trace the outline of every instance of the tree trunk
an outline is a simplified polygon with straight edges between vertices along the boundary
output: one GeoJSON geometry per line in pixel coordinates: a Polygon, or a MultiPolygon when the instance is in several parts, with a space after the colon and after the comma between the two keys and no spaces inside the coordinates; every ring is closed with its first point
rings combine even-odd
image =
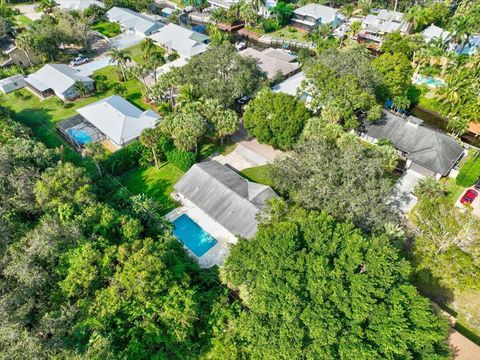
{"type": "Polygon", "coordinates": [[[122,63],[120,61],[119,64],[122,74],[124,81],[124,82],[128,81],[126,79],[126,76],[124,68],[122,63]]]}
{"type": "Polygon", "coordinates": [[[27,51],[25,50],[22,51],[25,53],[25,54],[29,62],[31,68],[33,65],[33,63],[27,51]]]}
{"type": "Polygon", "coordinates": [[[151,147],[154,158],[156,168],[159,169],[159,166],[157,157],[156,152],[154,148],[154,146],[151,147]]]}
{"type": "Polygon", "coordinates": [[[95,163],[95,164],[99,173],[100,177],[101,177],[103,176],[100,165],[99,164],[96,160],[95,163]]]}

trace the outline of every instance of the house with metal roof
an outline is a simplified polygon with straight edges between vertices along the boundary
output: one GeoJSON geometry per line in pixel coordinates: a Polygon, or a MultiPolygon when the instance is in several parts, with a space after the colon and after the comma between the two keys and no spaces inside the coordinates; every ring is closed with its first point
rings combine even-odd
{"type": "Polygon", "coordinates": [[[208,50],[209,46],[208,45],[210,38],[206,35],[193,31],[172,23],[169,23],[157,32],[149,36],[152,40],[165,49],[170,52],[176,51],[181,57],[188,59],[195,55],[200,54],[208,50]]]}
{"type": "Polygon", "coordinates": [[[306,78],[305,74],[303,71],[294,75],[280,83],[273,86],[272,89],[273,92],[279,92],[294,96],[298,96],[299,98],[307,103],[310,101],[311,97],[306,91],[300,91],[303,83],[306,78]]]}
{"type": "Polygon", "coordinates": [[[113,95],[83,107],[76,110],[83,118],[86,121],[100,131],[115,147],[120,148],[136,140],[145,128],[154,128],[160,116],[151,110],[142,111],[138,108],[123,98],[117,95],[113,95]]]}
{"type": "Polygon", "coordinates": [[[374,14],[368,14],[361,23],[363,30],[358,36],[378,43],[382,42],[385,35],[390,33],[397,32],[404,34],[408,34],[411,29],[411,23],[404,20],[404,14],[400,12],[383,9],[374,14]]]}
{"type": "Polygon", "coordinates": [[[59,8],[67,10],[71,10],[82,11],[94,5],[103,8],[105,7],[104,3],[100,1],[94,0],[55,0],[55,2],[59,8]]]}
{"type": "Polygon", "coordinates": [[[159,29],[164,25],[157,21],[156,22],[155,18],[147,14],[139,13],[129,9],[116,6],[107,11],[107,15],[108,19],[112,22],[116,22],[125,30],[134,32],[139,35],[143,36],[147,36],[151,34],[159,29]]]}
{"type": "Polygon", "coordinates": [[[455,167],[464,155],[466,151],[455,139],[446,134],[434,129],[424,126],[423,121],[413,116],[401,117],[388,111],[384,110],[381,118],[374,122],[364,122],[359,130],[360,137],[370,142],[375,143],[382,139],[386,139],[390,140],[398,151],[406,160],[406,167],[420,174],[434,177],[438,179],[449,174],[451,170],[455,167]]]}
{"type": "Polygon", "coordinates": [[[0,91],[4,93],[5,94],[15,91],[22,88],[26,86],[26,83],[24,78],[23,75],[13,75],[15,76],[8,77],[0,80],[0,91]]]}
{"type": "Polygon", "coordinates": [[[297,57],[286,52],[278,49],[269,48],[262,51],[259,51],[250,47],[239,52],[240,55],[246,57],[250,57],[256,60],[260,69],[267,74],[268,79],[273,79],[278,75],[287,77],[299,71],[300,67],[299,63],[295,61],[297,57]]]}
{"type": "Polygon", "coordinates": [[[36,72],[31,74],[25,78],[27,88],[42,98],[48,97],[54,94],[63,100],[71,100],[77,97],[78,93],[75,87],[76,83],[79,82],[83,83],[88,90],[94,90],[94,80],[90,78],[88,74],[64,64],[47,64],[36,72]]]}
{"type": "Polygon", "coordinates": [[[431,24],[431,25],[422,31],[421,34],[424,38],[426,42],[437,41],[442,40],[440,41],[446,42],[450,37],[450,32],[447,31],[433,24],[431,24]]]}
{"type": "Polygon", "coordinates": [[[311,3],[294,10],[291,22],[293,26],[300,30],[307,31],[312,31],[314,27],[323,24],[330,24],[333,29],[337,28],[346,18],[336,9],[327,6],[311,3]]]}
{"type": "Polygon", "coordinates": [[[175,185],[176,198],[183,199],[193,204],[235,236],[250,238],[254,236],[257,231],[258,223],[258,217],[265,209],[269,200],[279,197],[269,186],[248,181],[233,170],[215,161],[207,161],[193,165],[175,185]]]}

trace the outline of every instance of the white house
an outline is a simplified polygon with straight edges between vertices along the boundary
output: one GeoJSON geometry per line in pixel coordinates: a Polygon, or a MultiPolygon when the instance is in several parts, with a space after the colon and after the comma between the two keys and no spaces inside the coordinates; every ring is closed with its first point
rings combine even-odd
{"type": "Polygon", "coordinates": [[[94,5],[104,8],[104,3],[100,1],[94,0],[55,0],[55,1],[59,8],[67,10],[73,10],[82,11],[94,5]]]}
{"type": "Polygon", "coordinates": [[[312,31],[315,26],[323,24],[330,24],[334,30],[344,21],[345,17],[336,9],[327,6],[311,3],[294,10],[291,22],[293,26],[300,30],[307,31],[312,31]]]}
{"type": "Polygon", "coordinates": [[[408,34],[411,29],[411,24],[404,20],[404,13],[383,9],[382,9],[376,14],[370,14],[366,16],[362,22],[363,33],[360,33],[359,36],[379,43],[383,41],[383,37],[387,34],[395,32],[399,32],[403,34],[408,34]]]}
{"type": "Polygon", "coordinates": [[[107,139],[116,147],[120,148],[136,140],[145,128],[154,128],[160,116],[151,110],[142,111],[132,104],[123,98],[117,95],[113,95],[91,104],[76,110],[83,118],[104,134],[107,139]]]}
{"type": "Polygon", "coordinates": [[[169,23],[157,32],[149,36],[156,43],[168,51],[175,51],[182,57],[188,59],[195,55],[200,54],[208,50],[209,37],[194,31],[182,27],[173,23],[169,23]]]}
{"type": "Polygon", "coordinates": [[[432,24],[431,25],[422,31],[421,33],[424,38],[426,42],[436,41],[441,40],[445,42],[446,41],[450,38],[450,32],[447,31],[439,27],[432,24]]]}
{"type": "Polygon", "coordinates": [[[78,82],[82,82],[89,91],[94,90],[94,80],[89,77],[90,74],[86,74],[77,69],[76,69],[64,64],[47,64],[35,73],[31,74],[25,79],[28,89],[43,98],[49,97],[54,94],[63,100],[70,100],[76,98],[78,95],[75,85],[78,82]]]}
{"type": "Polygon", "coordinates": [[[6,78],[0,80],[0,91],[1,91],[5,94],[9,93],[22,88],[26,86],[26,83],[24,78],[23,75],[16,75],[6,78]]]}
{"type": "Polygon", "coordinates": [[[108,19],[112,22],[116,22],[125,30],[134,32],[139,35],[143,36],[147,36],[151,34],[163,26],[162,24],[157,21],[151,16],[147,14],[142,14],[129,9],[118,7],[112,7],[107,13],[108,19]]]}

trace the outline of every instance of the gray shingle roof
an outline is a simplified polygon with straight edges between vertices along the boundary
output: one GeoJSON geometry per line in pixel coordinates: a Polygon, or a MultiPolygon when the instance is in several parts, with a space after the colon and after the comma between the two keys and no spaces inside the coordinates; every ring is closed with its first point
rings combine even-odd
{"type": "Polygon", "coordinates": [[[270,187],[248,181],[229,168],[215,161],[208,161],[193,165],[174,187],[176,191],[184,196],[233,234],[248,238],[255,235],[258,225],[257,214],[264,210],[269,199],[278,197],[270,187]]]}
{"type": "Polygon", "coordinates": [[[453,138],[448,135],[422,125],[417,125],[422,121],[414,117],[402,118],[386,111],[384,111],[381,119],[373,123],[365,123],[362,130],[367,133],[370,137],[377,139],[390,139],[396,148],[403,152],[407,153],[407,159],[444,176],[446,176],[461,156],[464,150],[462,146],[456,142],[453,138]]]}

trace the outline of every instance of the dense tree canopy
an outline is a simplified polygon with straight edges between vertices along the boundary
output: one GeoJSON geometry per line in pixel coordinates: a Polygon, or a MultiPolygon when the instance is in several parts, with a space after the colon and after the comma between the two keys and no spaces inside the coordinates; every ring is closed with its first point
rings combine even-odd
{"type": "Polygon", "coordinates": [[[294,145],[303,129],[304,124],[309,117],[309,112],[305,107],[304,102],[293,96],[282,93],[274,93],[268,89],[261,91],[256,98],[247,105],[244,114],[244,125],[250,135],[254,136],[261,142],[267,143],[284,150],[291,149],[294,145]]]}
{"type": "Polygon", "coordinates": [[[257,66],[255,60],[243,57],[236,52],[233,46],[229,45],[223,45],[212,48],[203,54],[194,57],[181,69],[182,83],[190,84],[194,86],[196,92],[206,99],[217,99],[223,104],[229,106],[233,105],[234,100],[247,95],[251,96],[259,89],[265,77],[257,66]]]}
{"type": "Polygon", "coordinates": [[[261,226],[254,239],[241,241],[233,248],[222,272],[222,278],[229,286],[238,289],[245,306],[227,324],[222,336],[212,351],[216,358],[228,359],[249,358],[278,359],[346,359],[427,358],[448,359],[447,322],[434,314],[428,300],[420,296],[409,282],[410,267],[385,236],[373,237],[363,235],[350,224],[338,222],[324,213],[312,212],[277,205],[271,213],[270,222],[261,226]]]}
{"type": "Polygon", "coordinates": [[[382,224],[392,219],[392,209],[386,200],[391,197],[393,181],[387,174],[392,169],[391,152],[384,152],[382,147],[366,147],[353,136],[347,135],[337,140],[322,137],[307,141],[298,145],[287,157],[275,161],[271,169],[274,187],[289,196],[294,202],[308,209],[324,210],[338,218],[353,221],[358,227],[369,228],[382,224]]]}

